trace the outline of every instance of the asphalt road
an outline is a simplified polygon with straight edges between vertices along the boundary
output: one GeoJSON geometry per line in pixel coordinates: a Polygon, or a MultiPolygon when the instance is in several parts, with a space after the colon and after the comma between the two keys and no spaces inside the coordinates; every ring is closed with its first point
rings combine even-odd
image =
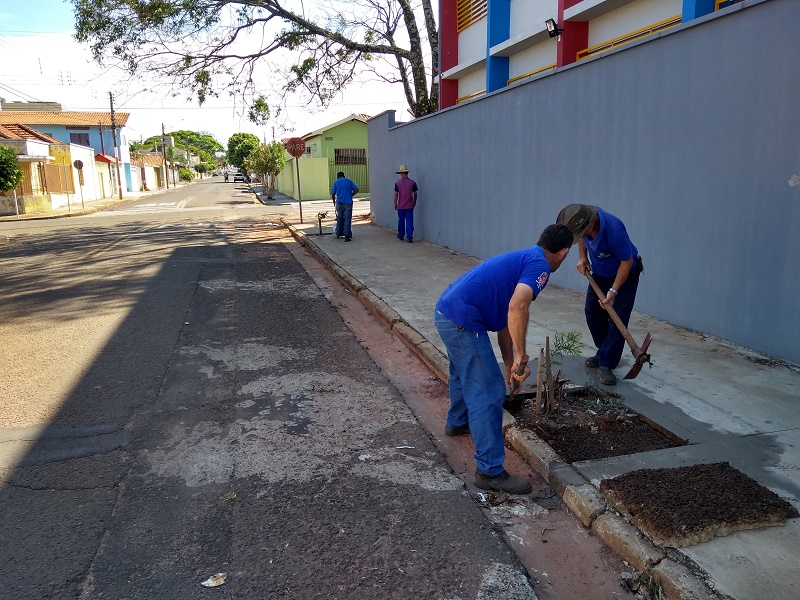
{"type": "MultiPolygon", "coordinates": [[[[375,324],[362,323],[359,335],[349,327],[335,294],[324,292],[298,260],[298,249],[245,188],[215,178],[82,218],[3,224],[0,248],[0,403],[0,508],[0,598],[15,598],[430,598],[536,598],[524,568],[470,496],[398,390],[367,351],[387,334],[375,324]],[[228,573],[226,583],[216,590],[199,584],[219,572],[228,573]]],[[[424,369],[413,376],[425,385],[424,369]]]]}

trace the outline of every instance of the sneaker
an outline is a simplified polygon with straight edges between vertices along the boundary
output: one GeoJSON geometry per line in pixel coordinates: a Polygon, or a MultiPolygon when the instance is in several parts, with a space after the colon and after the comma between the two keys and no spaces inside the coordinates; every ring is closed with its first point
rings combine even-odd
{"type": "Polygon", "coordinates": [[[593,368],[591,369],[598,368],[600,365],[599,358],[595,355],[595,356],[585,359],[585,366],[588,368],[593,368]]]}
{"type": "Polygon", "coordinates": [[[481,489],[489,490],[504,491],[510,494],[526,494],[532,492],[532,484],[526,479],[511,475],[505,470],[496,475],[490,476],[476,470],[474,477],[474,482],[475,486],[481,489]]]}
{"type": "Polygon", "coordinates": [[[445,434],[451,437],[463,435],[466,435],[470,433],[469,425],[468,423],[461,426],[455,427],[451,427],[445,426],[445,434]]]}
{"type": "Polygon", "coordinates": [[[605,385],[616,385],[616,377],[613,372],[609,369],[604,367],[600,367],[598,373],[599,378],[601,383],[605,385]]]}
{"type": "Polygon", "coordinates": [[[345,237],[345,242],[349,242],[353,239],[350,237],[345,237]]]}

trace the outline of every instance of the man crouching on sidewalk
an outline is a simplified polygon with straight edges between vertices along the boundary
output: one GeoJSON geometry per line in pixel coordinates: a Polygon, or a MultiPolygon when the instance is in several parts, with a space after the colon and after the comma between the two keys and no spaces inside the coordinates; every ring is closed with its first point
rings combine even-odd
{"type": "Polygon", "coordinates": [[[525,351],[530,304],[546,286],[551,272],[556,271],[567,256],[573,241],[572,232],[564,225],[549,225],[542,233],[536,246],[495,256],[468,271],[449,286],[438,300],[434,316],[437,329],[447,349],[449,361],[449,388],[450,402],[445,431],[448,436],[471,434],[476,451],[474,457],[478,466],[473,481],[479,489],[504,491],[513,494],[525,494],[533,490],[530,482],[525,478],[510,475],[503,467],[505,452],[502,428],[503,406],[507,387],[513,379],[522,382],[530,376],[530,369],[526,367],[522,375],[515,375],[525,351]],[[505,378],[499,367],[488,335],[488,331],[495,331],[505,366],[505,378]]]}

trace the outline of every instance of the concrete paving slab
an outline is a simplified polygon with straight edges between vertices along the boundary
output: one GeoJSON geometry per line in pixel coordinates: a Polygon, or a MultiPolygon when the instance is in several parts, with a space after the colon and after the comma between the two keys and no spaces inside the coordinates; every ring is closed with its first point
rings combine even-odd
{"type": "Polygon", "coordinates": [[[717,589],[738,600],[762,598],[773,600],[795,600],[800,597],[800,582],[797,577],[800,572],[800,524],[796,518],[784,526],[737,532],[728,536],[716,538],[702,544],[682,549],[682,553],[689,557],[712,577],[717,589]]]}

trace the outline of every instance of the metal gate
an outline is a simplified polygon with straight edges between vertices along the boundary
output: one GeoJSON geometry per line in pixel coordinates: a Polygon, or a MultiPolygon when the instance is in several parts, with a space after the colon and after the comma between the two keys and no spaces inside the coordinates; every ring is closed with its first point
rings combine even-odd
{"type": "Polygon", "coordinates": [[[329,159],[329,189],[337,177],[338,172],[343,172],[347,178],[351,179],[359,189],[359,193],[370,193],[368,159],[364,160],[363,164],[336,164],[334,159],[329,159]]]}

